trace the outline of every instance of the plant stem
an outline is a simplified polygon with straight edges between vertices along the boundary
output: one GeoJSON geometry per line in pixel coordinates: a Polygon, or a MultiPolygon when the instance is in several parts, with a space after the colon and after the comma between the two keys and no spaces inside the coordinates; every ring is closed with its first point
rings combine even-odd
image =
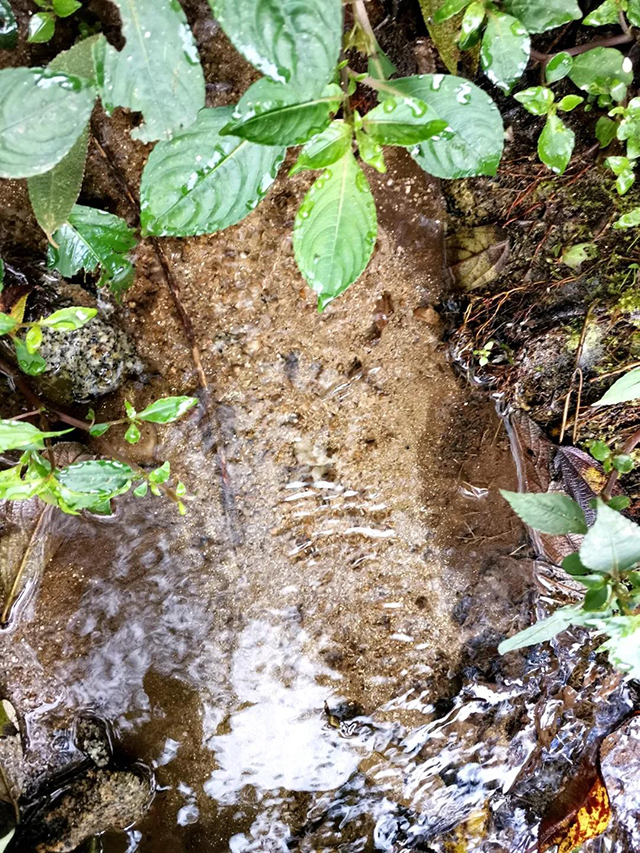
{"type": "MultiPolygon", "coordinates": [[[[605,37],[600,39],[596,39],[585,44],[569,48],[561,52],[574,56],[587,52],[596,47],[602,46],[602,47],[619,45],[634,42],[635,38],[631,32],[627,32],[616,36],[605,37]]],[[[539,62],[545,63],[549,61],[555,54],[542,53],[532,49],[530,54],[532,59],[539,62]]]]}
{"type": "MultiPolygon", "coordinates": [[[[606,500],[607,500],[611,497],[613,489],[619,477],[619,472],[614,468],[610,473],[607,481],[601,493],[601,497],[606,500]]],[[[629,437],[622,447],[621,454],[630,454],[640,442],[640,429],[639,429],[629,437]]]]}

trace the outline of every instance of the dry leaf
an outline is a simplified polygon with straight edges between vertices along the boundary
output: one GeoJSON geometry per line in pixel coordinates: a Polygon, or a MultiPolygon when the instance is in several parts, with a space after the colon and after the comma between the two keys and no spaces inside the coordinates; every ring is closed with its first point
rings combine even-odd
{"type": "MultiPolygon", "coordinates": [[[[17,822],[18,816],[18,802],[24,786],[25,776],[22,741],[16,711],[8,700],[4,699],[0,701],[0,802],[10,804],[14,816],[17,822]]],[[[0,830],[0,834],[4,838],[9,827],[3,826],[0,830]]]]}
{"type": "Polygon", "coordinates": [[[479,226],[475,228],[460,229],[447,239],[446,246],[447,265],[459,290],[467,291],[476,289],[488,284],[497,279],[509,256],[509,241],[505,232],[497,226],[479,226]]]}
{"type": "Polygon", "coordinates": [[[609,797],[598,764],[586,762],[569,784],[553,803],[541,821],[538,838],[539,853],[543,853],[552,847],[558,846],[558,853],[569,853],[587,841],[603,833],[609,824],[611,813],[609,797]]]}

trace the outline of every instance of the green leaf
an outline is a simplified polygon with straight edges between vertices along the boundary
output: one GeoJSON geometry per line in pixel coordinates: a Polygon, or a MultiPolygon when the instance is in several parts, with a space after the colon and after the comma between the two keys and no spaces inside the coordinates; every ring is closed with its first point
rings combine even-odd
{"type": "MultiPolygon", "coordinates": [[[[594,405],[597,406],[613,405],[640,399],[640,368],[635,368],[624,375],[616,381],[594,405]]],[[[637,209],[638,223],[640,223],[640,208],[637,209]]]]}
{"type": "Polygon", "coordinates": [[[589,452],[597,461],[603,462],[611,456],[611,450],[605,442],[599,440],[595,440],[589,444],[589,452]]]}
{"type": "Polygon", "coordinates": [[[125,433],[125,440],[131,444],[135,444],[139,441],[141,437],[141,432],[136,423],[131,423],[127,429],[125,433]]]}
{"type": "Polygon", "coordinates": [[[72,431],[70,429],[52,432],[44,432],[27,422],[8,419],[10,420],[0,420],[0,452],[3,453],[10,450],[37,450],[45,448],[44,439],[58,437],[72,431]]]}
{"type": "Polygon", "coordinates": [[[498,652],[502,655],[511,651],[550,640],[565,630],[574,622],[580,620],[580,608],[569,606],[557,610],[547,618],[542,620],[502,642],[498,647],[498,652]]]}
{"type": "Polygon", "coordinates": [[[640,627],[640,616],[617,616],[607,618],[604,627],[600,618],[594,626],[599,630],[605,629],[610,638],[600,647],[599,651],[608,651],[610,663],[631,678],[640,678],[640,647],[638,631],[640,627]]]}
{"type": "Polygon", "coordinates": [[[419,99],[403,97],[390,97],[366,114],[363,120],[363,127],[372,139],[383,145],[392,145],[409,146],[425,141],[446,131],[448,127],[447,121],[439,118],[433,109],[419,99]]]}
{"type": "Polygon", "coordinates": [[[536,86],[524,90],[515,94],[514,97],[518,102],[522,104],[527,111],[534,115],[546,115],[552,107],[554,100],[554,94],[548,87],[540,86],[536,86]]]}
{"type": "Polygon", "coordinates": [[[450,75],[436,74],[426,74],[389,81],[390,94],[414,97],[428,104],[442,120],[446,120],[452,134],[424,142],[411,151],[413,157],[424,170],[437,177],[450,179],[480,175],[495,175],[503,150],[504,130],[500,113],[491,98],[484,92],[466,79],[450,75]]]}
{"type": "Polygon", "coordinates": [[[574,270],[579,270],[583,263],[596,257],[598,252],[596,243],[579,243],[564,249],[561,258],[562,262],[574,270]]]}
{"type": "Polygon", "coordinates": [[[620,473],[625,474],[631,472],[634,467],[634,462],[631,456],[627,454],[619,454],[614,456],[612,460],[613,467],[620,473]]]}
{"type": "Polygon", "coordinates": [[[145,142],[169,138],[176,132],[191,125],[205,102],[204,77],[195,41],[182,8],[176,0],[111,0],[119,9],[125,45],[120,52],[103,40],[94,46],[94,53],[97,78],[103,105],[109,114],[118,106],[142,113],[145,122],[131,134],[133,138],[145,142]]]}
{"type": "Polygon", "coordinates": [[[630,498],[624,495],[619,495],[611,498],[608,502],[608,506],[612,509],[616,511],[620,512],[628,508],[630,504],[630,498]]]}
{"type": "Polygon", "coordinates": [[[18,365],[23,372],[29,375],[36,376],[46,371],[47,365],[44,359],[37,353],[30,353],[24,341],[16,337],[13,342],[14,342],[18,365]]]}
{"type": "Polygon", "coordinates": [[[569,574],[573,576],[585,575],[588,573],[588,569],[583,565],[577,552],[568,555],[568,556],[563,559],[561,564],[563,569],[569,574]]]}
{"type": "Polygon", "coordinates": [[[590,612],[599,610],[606,605],[609,598],[610,590],[606,585],[599,588],[594,588],[588,589],[583,602],[583,610],[590,612]]]}
{"type": "Polygon", "coordinates": [[[153,484],[160,484],[164,483],[169,479],[170,473],[170,463],[166,460],[162,465],[149,473],[149,482],[153,484]]]}
{"type": "Polygon", "coordinates": [[[25,500],[34,496],[42,486],[43,478],[35,476],[23,478],[22,474],[23,466],[19,465],[0,472],[0,500],[25,500]]]}
{"type": "Polygon", "coordinates": [[[633,26],[640,26],[640,0],[627,0],[627,9],[626,14],[629,21],[633,26]]]}
{"type": "Polygon", "coordinates": [[[595,134],[597,139],[600,143],[600,148],[605,148],[615,139],[618,126],[616,122],[605,116],[601,116],[596,123],[595,134]]]}
{"type": "MultiPolygon", "coordinates": [[[[50,239],[56,229],[66,222],[79,195],[83,180],[89,137],[88,127],[84,128],[78,139],[62,160],[51,171],[28,179],[28,188],[31,204],[38,223],[50,239]]],[[[101,35],[97,35],[79,42],[68,50],[60,53],[49,65],[49,69],[75,75],[89,80],[93,80],[94,72],[92,53],[93,46],[105,38],[101,35]]]]}
{"type": "Polygon", "coordinates": [[[640,561],[640,527],[605,504],[602,500],[598,498],[596,520],[585,537],[580,548],[580,558],[584,565],[593,570],[605,573],[623,572],[631,568],[640,561]]]}
{"type": "Polygon", "coordinates": [[[99,459],[76,463],[56,471],[55,476],[56,480],[70,491],[80,495],[91,495],[92,499],[109,497],[113,497],[128,490],[134,475],[132,469],[126,464],[113,460],[105,460],[99,459]]]}
{"type": "Polygon", "coordinates": [[[76,0],[53,0],[53,8],[56,15],[61,18],[68,17],[81,8],[82,4],[76,0]]]}
{"type": "Polygon", "coordinates": [[[523,74],[529,60],[531,46],[528,32],[520,21],[514,16],[491,10],[483,36],[480,55],[482,67],[490,81],[506,94],[510,92],[514,84],[523,74]]]}
{"type": "Polygon", "coordinates": [[[376,209],[367,180],[351,152],[347,152],[341,159],[323,172],[306,195],[296,215],[293,237],[294,251],[298,266],[310,287],[319,295],[318,308],[321,312],[330,302],[346,290],[364,271],[375,246],[377,227],[376,209]]]}
{"type": "Polygon", "coordinates": [[[214,15],[236,49],[251,63],[266,76],[277,82],[288,83],[305,96],[317,96],[332,79],[340,51],[343,26],[341,0],[262,0],[209,0],[214,15]]]}
{"type": "Polygon", "coordinates": [[[16,319],[5,313],[0,312],[0,335],[6,334],[12,331],[17,327],[18,323],[16,319]]]}
{"type": "Polygon", "coordinates": [[[124,405],[127,417],[132,418],[136,417],[136,411],[133,405],[127,400],[125,400],[124,405]]]}
{"type": "Polygon", "coordinates": [[[480,35],[480,29],[486,17],[486,9],[484,3],[477,0],[470,4],[466,10],[461,23],[458,43],[461,50],[466,50],[472,47],[479,41],[480,35]]]}
{"type": "Polygon", "coordinates": [[[39,325],[36,324],[30,327],[25,337],[25,343],[28,353],[31,354],[35,353],[41,345],[42,341],[42,331],[39,325]]]}
{"type": "Polygon", "coordinates": [[[32,15],[29,20],[27,41],[30,43],[44,43],[49,41],[55,33],[55,18],[50,12],[40,12],[32,15]]]}
{"type": "Polygon", "coordinates": [[[587,528],[583,511],[575,501],[567,496],[555,493],[519,493],[500,490],[502,495],[509,503],[513,509],[524,522],[534,529],[546,533],[556,535],[572,533],[586,533],[587,528]]]}
{"type": "Polygon", "coordinates": [[[41,326],[45,326],[57,331],[72,331],[80,328],[98,314],[97,309],[75,306],[59,310],[39,321],[41,326]]]}
{"type": "Polygon", "coordinates": [[[177,420],[198,403],[197,398],[184,396],[161,398],[148,406],[141,412],[136,415],[138,419],[144,421],[163,424],[177,420]]]}
{"type": "Polygon", "coordinates": [[[332,114],[338,110],[343,100],[343,93],[337,84],[329,84],[320,95],[301,102],[295,90],[288,86],[264,78],[252,85],[235,108],[232,121],[221,129],[221,136],[229,135],[243,138],[262,145],[285,146],[303,144],[323,130],[329,124],[332,114]]]}
{"type": "MultiPolygon", "coordinates": [[[[624,229],[634,227],[640,225],[640,207],[637,207],[617,219],[613,224],[613,229],[624,229]]],[[[605,403],[600,402],[595,405],[602,405],[605,403]]],[[[638,394],[639,398],[640,394],[638,394]]]]}
{"type": "Polygon", "coordinates": [[[545,76],[546,82],[550,84],[558,81],[566,77],[569,73],[573,65],[573,58],[569,53],[564,51],[555,55],[550,59],[545,68],[545,76]]]}
{"type": "Polygon", "coordinates": [[[8,0],[0,0],[0,49],[5,50],[13,50],[17,44],[18,26],[10,4],[8,0]]]}
{"type": "Polygon", "coordinates": [[[89,432],[92,437],[98,437],[106,433],[109,429],[111,425],[108,423],[98,423],[100,424],[95,424],[90,428],[89,432]]]}
{"type": "Polygon", "coordinates": [[[469,5],[470,0],[444,0],[444,2],[436,12],[434,15],[434,21],[439,24],[457,15],[469,5]]]}
{"type": "Polygon", "coordinates": [[[238,222],[250,213],[264,196],[273,182],[284,156],[285,148],[258,145],[232,136],[220,136],[220,130],[232,119],[232,107],[222,107],[202,110],[196,123],[170,141],[158,144],[151,153],[142,175],[141,190],[141,223],[144,234],[181,236],[213,233],[238,222]]]}
{"type": "Polygon", "coordinates": [[[577,87],[590,94],[597,95],[611,95],[616,94],[615,100],[622,100],[616,93],[620,83],[626,88],[633,80],[633,69],[631,61],[615,48],[597,47],[574,58],[573,66],[569,74],[570,79],[577,87]]]}
{"type": "Polygon", "coordinates": [[[571,111],[584,102],[585,98],[575,95],[566,95],[559,101],[557,106],[559,110],[566,112],[570,112],[571,111]]]}
{"type": "Polygon", "coordinates": [[[338,160],[350,149],[353,134],[352,127],[343,120],[334,120],[324,131],[310,140],[303,148],[296,162],[289,172],[289,177],[304,170],[325,168],[338,160]]]}
{"type": "Polygon", "coordinates": [[[541,161],[546,165],[556,174],[563,174],[571,158],[575,141],[575,134],[565,125],[563,121],[554,114],[549,114],[547,118],[545,125],[538,141],[538,153],[541,161]]]}
{"type": "Polygon", "coordinates": [[[78,273],[82,269],[91,273],[100,267],[101,275],[99,286],[109,283],[112,290],[119,292],[126,289],[133,281],[133,267],[128,255],[129,251],[136,246],[135,232],[119,217],[104,211],[75,204],[67,222],[53,234],[58,247],[48,246],[48,265],[58,271],[63,277],[68,278],[78,273]]]}
{"type": "Polygon", "coordinates": [[[7,178],[29,177],[49,171],[67,154],[83,131],[90,116],[95,99],[95,91],[90,83],[75,76],[37,68],[11,68],[0,71],[0,177],[7,178]]]}
{"type": "Polygon", "coordinates": [[[133,494],[137,497],[142,497],[146,496],[148,489],[148,482],[144,481],[133,490],[133,494]]]}
{"type": "Polygon", "coordinates": [[[456,73],[460,57],[460,51],[456,43],[457,29],[456,21],[450,19],[442,24],[437,24],[433,18],[444,4],[442,0],[419,0],[422,13],[429,34],[446,69],[452,74],[456,73]]]}
{"type": "Polygon", "coordinates": [[[381,173],[385,173],[387,169],[384,159],[382,146],[360,128],[356,127],[355,133],[359,156],[363,161],[381,173]]]}
{"type": "Polygon", "coordinates": [[[397,68],[390,60],[386,54],[382,51],[376,40],[375,45],[375,52],[369,55],[368,62],[368,74],[375,79],[384,80],[390,78],[393,74],[397,73],[397,68]]]}
{"type": "Polygon", "coordinates": [[[606,0],[602,4],[584,18],[582,24],[588,26],[601,26],[609,24],[617,24],[619,21],[619,16],[620,8],[618,0],[606,0]]]}
{"type": "Polygon", "coordinates": [[[519,19],[530,33],[541,33],[582,17],[582,12],[577,0],[506,0],[503,4],[505,11],[519,19]]]}

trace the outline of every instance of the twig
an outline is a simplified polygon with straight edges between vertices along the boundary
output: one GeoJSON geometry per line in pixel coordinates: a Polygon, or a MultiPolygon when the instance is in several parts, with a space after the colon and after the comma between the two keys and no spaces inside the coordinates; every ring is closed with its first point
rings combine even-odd
{"type": "Polygon", "coordinates": [[[14,578],[13,582],[5,601],[0,618],[0,627],[6,627],[18,594],[23,575],[36,542],[44,519],[49,515],[50,506],[45,504],[41,512],[30,538],[22,560],[14,578]]]}
{"type": "Polygon", "coordinates": [[[576,374],[579,378],[578,399],[573,431],[572,438],[574,445],[577,437],[577,424],[583,385],[583,376],[582,371],[579,365],[583,350],[589,323],[591,316],[597,302],[593,302],[588,309],[584,321],[574,363],[574,369],[571,379],[563,410],[563,416],[558,444],[562,443],[566,429],[570,402],[573,391],[573,384],[576,374]]]}
{"type": "MultiPolygon", "coordinates": [[[[618,35],[593,40],[585,44],[572,47],[561,52],[574,56],[587,52],[596,47],[603,46],[613,46],[633,42],[636,40],[631,32],[618,35]]],[[[549,61],[555,54],[542,53],[532,49],[530,54],[532,59],[536,61],[545,63],[549,61]]]]}
{"type": "Polygon", "coordinates": [[[592,383],[599,381],[602,379],[610,377],[634,368],[640,366],[640,361],[636,361],[621,367],[617,368],[613,370],[602,373],[588,380],[592,383]]]}
{"type": "MultiPolygon", "coordinates": [[[[614,487],[619,477],[619,472],[614,468],[610,473],[607,481],[602,491],[601,495],[606,501],[610,498],[614,487]]],[[[623,445],[621,450],[621,454],[630,454],[640,442],[640,430],[635,431],[623,445]]]]}

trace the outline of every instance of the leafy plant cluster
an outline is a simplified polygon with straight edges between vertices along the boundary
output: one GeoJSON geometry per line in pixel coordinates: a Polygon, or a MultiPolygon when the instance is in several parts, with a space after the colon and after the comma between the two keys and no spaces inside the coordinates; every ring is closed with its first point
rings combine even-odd
{"type": "MultiPolygon", "coordinates": [[[[21,454],[17,464],[0,472],[0,500],[24,501],[35,496],[69,514],[77,514],[82,510],[103,515],[111,515],[111,499],[132,489],[136,497],[144,497],[149,490],[156,496],[164,495],[175,502],[181,515],[185,512],[184,500],[187,489],[181,481],[172,488],[169,482],[171,473],[168,461],[148,473],[138,466],[116,459],[91,459],[60,467],[54,465],[54,456],[46,448],[47,440],[65,435],[73,430],[43,431],[26,421],[17,419],[0,420],[0,453],[19,450],[21,454]]],[[[164,397],[152,403],[140,412],[136,412],[130,404],[126,404],[127,418],[96,424],[91,409],[88,415],[89,424],[86,429],[92,436],[101,436],[114,425],[127,423],[125,437],[129,443],[135,444],[141,437],[140,427],[145,423],[166,424],[175,421],[197,404],[197,398],[183,397],[164,397]]]]}
{"type": "MultiPolygon", "coordinates": [[[[606,485],[601,495],[590,503],[596,514],[594,523],[588,528],[584,510],[570,497],[557,493],[518,493],[502,491],[503,495],[523,521],[535,530],[551,535],[583,535],[579,550],[566,556],[561,564],[566,573],[586,589],[581,605],[572,605],[560,608],[546,618],[500,643],[499,650],[502,654],[551,639],[572,625],[591,629],[606,638],[599,650],[608,652],[610,661],[622,671],[637,679],[640,675],[640,526],[622,514],[631,503],[626,495],[609,496],[606,485]]],[[[628,473],[635,467],[635,460],[629,452],[617,452],[601,441],[594,441],[590,447],[591,455],[601,463],[610,477],[628,473]]],[[[610,405],[640,399],[640,369],[634,369],[619,379],[595,405],[610,405]]]]}

